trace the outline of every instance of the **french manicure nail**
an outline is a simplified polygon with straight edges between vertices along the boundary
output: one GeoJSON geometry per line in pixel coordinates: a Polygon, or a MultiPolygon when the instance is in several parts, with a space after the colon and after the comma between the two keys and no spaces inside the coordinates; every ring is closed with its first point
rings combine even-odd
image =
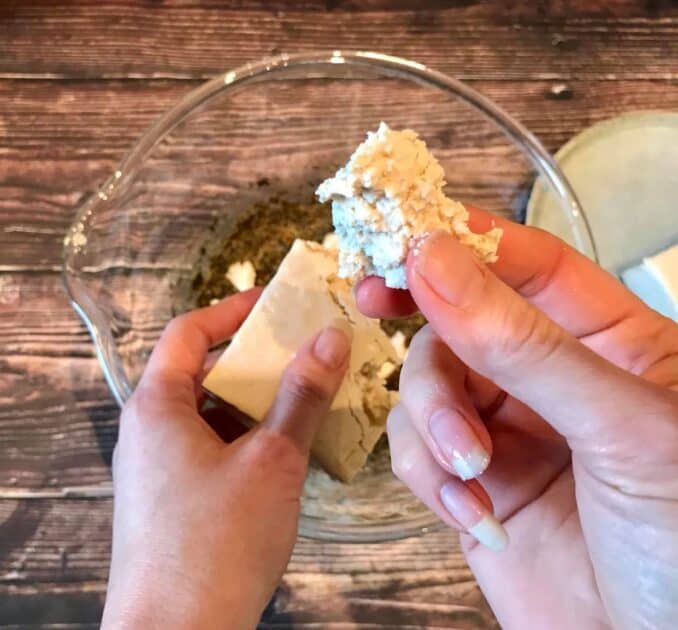
{"type": "Polygon", "coordinates": [[[490,458],[488,453],[467,421],[457,413],[449,409],[439,409],[433,413],[429,421],[429,430],[433,439],[445,460],[449,463],[462,480],[467,480],[478,476],[487,468],[490,458]]]}
{"type": "Polygon", "coordinates": [[[444,232],[438,231],[433,233],[421,244],[419,253],[414,260],[414,268],[417,274],[445,301],[453,305],[462,306],[470,289],[483,279],[482,268],[470,249],[458,242],[456,238],[444,232]]]}
{"type": "Polygon", "coordinates": [[[488,548],[495,551],[502,551],[507,547],[509,540],[508,535],[504,527],[496,518],[469,489],[458,481],[454,481],[444,484],[440,491],[440,498],[447,511],[479,542],[488,548]]]}
{"type": "Polygon", "coordinates": [[[343,364],[346,358],[349,353],[351,344],[349,336],[341,329],[334,327],[330,327],[323,330],[317,338],[313,347],[313,354],[318,360],[330,369],[337,369],[343,364]]]}

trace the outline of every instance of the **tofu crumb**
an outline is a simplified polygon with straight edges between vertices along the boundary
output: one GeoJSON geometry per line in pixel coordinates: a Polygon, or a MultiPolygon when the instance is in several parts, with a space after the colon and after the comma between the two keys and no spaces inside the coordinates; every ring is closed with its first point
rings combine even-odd
{"type": "Polygon", "coordinates": [[[385,380],[386,379],[393,374],[397,367],[396,364],[390,361],[385,361],[378,370],[377,374],[378,378],[385,380]]]}
{"type": "Polygon", "coordinates": [[[238,291],[245,291],[254,287],[256,280],[256,271],[253,264],[248,260],[233,263],[226,272],[226,277],[238,291]]]}
{"type": "Polygon", "coordinates": [[[400,331],[396,331],[390,338],[391,343],[396,354],[400,362],[404,362],[407,356],[408,352],[407,342],[404,333],[400,331]]]}

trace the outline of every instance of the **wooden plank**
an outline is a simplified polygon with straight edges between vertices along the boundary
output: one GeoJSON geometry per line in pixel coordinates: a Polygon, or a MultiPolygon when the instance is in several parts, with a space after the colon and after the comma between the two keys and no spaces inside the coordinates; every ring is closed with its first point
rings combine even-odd
{"type": "Polygon", "coordinates": [[[81,582],[99,582],[107,579],[107,565],[110,558],[110,537],[112,500],[87,501],[19,500],[5,500],[0,503],[0,530],[2,534],[2,553],[0,557],[0,582],[4,585],[18,585],[34,582],[60,583],[81,582]]]}
{"type": "Polygon", "coordinates": [[[95,359],[36,357],[22,357],[10,361],[0,360],[0,442],[3,446],[0,461],[0,497],[24,496],[44,492],[49,495],[66,497],[71,493],[67,488],[110,484],[110,462],[117,435],[117,419],[119,411],[108,392],[95,359]]]}
{"type": "MultiPolygon", "coordinates": [[[[275,14],[284,11],[302,11],[312,16],[318,12],[341,13],[368,13],[373,11],[396,12],[421,10],[426,11],[455,8],[485,19],[498,18],[498,3],[492,0],[484,2],[461,0],[230,0],[218,4],[223,8],[245,12],[265,10],[275,14]]],[[[671,10],[671,0],[661,0],[650,3],[642,3],[635,0],[567,0],[566,2],[508,3],[501,5],[504,10],[502,15],[514,17],[565,17],[573,15],[608,17],[632,16],[642,14],[655,15],[671,10]]],[[[201,10],[218,8],[212,0],[162,0],[163,7],[167,9],[188,9],[201,10]]],[[[111,0],[110,5],[119,8],[133,7],[139,4],[136,0],[111,0]]],[[[59,4],[70,7],[89,6],[88,0],[68,0],[59,4]]],[[[3,4],[6,8],[14,10],[23,5],[22,0],[6,0],[3,4]]],[[[36,0],[32,6],[50,8],[50,0],[36,0]]]]}
{"type": "MultiPolygon", "coordinates": [[[[300,539],[285,577],[265,615],[262,627],[301,627],[328,627],[351,619],[357,628],[386,627],[495,628],[492,617],[466,565],[453,532],[442,531],[420,538],[371,545],[333,544],[300,539]]],[[[102,606],[110,552],[111,501],[5,500],[0,506],[0,625],[27,623],[91,623],[97,620],[102,606]]]]}
{"type": "MultiPolygon", "coordinates": [[[[12,188],[33,187],[37,193],[54,181],[62,181],[63,190],[73,192],[81,182],[99,175],[100,163],[116,164],[148,126],[200,82],[154,81],[139,83],[122,81],[78,82],[6,81],[0,81],[0,178],[11,198],[12,188]],[[85,170],[72,186],[69,177],[76,174],[76,169],[85,170]],[[75,164],[70,171],[63,171],[72,160],[75,164]]],[[[553,150],[576,131],[597,120],[632,109],[658,107],[675,108],[678,86],[672,81],[542,81],[531,83],[489,80],[472,82],[472,86],[489,97],[526,125],[553,150]]],[[[312,116],[322,110],[334,117],[340,107],[347,108],[347,99],[340,99],[339,90],[327,91],[315,83],[283,85],[262,90],[254,89],[217,108],[233,117],[232,128],[242,134],[243,139],[266,141],[275,146],[291,146],[292,133],[312,124],[312,116]],[[273,124],[256,133],[263,114],[273,115],[286,127],[274,129],[279,139],[273,144],[273,124]],[[300,99],[304,99],[305,107],[299,107],[300,99]]],[[[378,83],[367,94],[361,93],[361,103],[373,109],[376,117],[382,109],[399,117],[393,124],[416,124],[422,114],[433,115],[441,124],[450,116],[437,108],[446,101],[433,98],[430,103],[411,107],[423,95],[419,89],[392,94],[392,84],[378,83]],[[383,100],[389,96],[397,101],[390,109],[383,100]]],[[[460,126],[471,120],[470,110],[459,109],[460,126]]],[[[215,123],[214,117],[205,116],[196,133],[215,123]]],[[[63,211],[76,197],[63,199],[55,209],[63,211]]],[[[225,138],[211,138],[212,146],[220,147],[225,138]]],[[[194,142],[200,146],[207,140],[197,135],[194,142]]],[[[346,121],[355,112],[346,111],[346,121]]]]}
{"type": "Polygon", "coordinates": [[[96,486],[110,482],[110,461],[117,434],[117,418],[119,411],[106,386],[87,331],[69,304],[58,274],[0,273],[0,440],[2,455],[0,459],[0,497],[30,494],[36,490],[57,495],[72,486],[96,486]]]}
{"type": "MultiPolygon", "coordinates": [[[[182,82],[158,81],[147,84],[120,81],[90,82],[0,81],[0,271],[58,270],[63,238],[77,204],[113,171],[118,161],[145,128],[189,89],[182,82]]],[[[353,112],[342,113],[343,102],[331,90],[324,97],[310,87],[297,85],[233,102],[228,108],[229,122],[219,123],[209,116],[195,128],[195,147],[183,140],[166,159],[176,159],[201,161],[200,175],[216,201],[214,186],[222,186],[225,206],[231,189],[265,174],[283,172],[290,155],[306,155],[316,147],[319,154],[339,151],[321,137],[312,145],[295,143],[295,137],[310,138],[313,112],[324,112],[335,120],[350,123],[353,112]],[[273,139],[274,127],[258,129],[259,111],[272,106],[280,119],[290,122],[277,132],[284,136],[273,139]],[[299,98],[314,98],[304,117],[298,108],[299,98]],[[224,130],[224,135],[205,140],[208,129],[224,130]]],[[[580,130],[597,121],[627,110],[655,108],[678,109],[678,82],[610,81],[535,82],[477,81],[473,85],[517,117],[553,151],[580,130]]],[[[449,176],[457,193],[482,204],[488,193],[479,185],[485,182],[502,182],[518,196],[526,191],[530,180],[523,181],[522,169],[500,135],[491,133],[461,108],[422,105],[419,92],[403,93],[388,109],[394,125],[421,126],[436,151],[455,150],[455,166],[449,176]],[[473,144],[488,143],[482,152],[474,153],[473,144]]],[[[183,202],[186,187],[196,186],[192,171],[176,172],[175,188],[161,182],[152,192],[155,211],[166,201],[169,210],[183,202]]],[[[378,120],[385,94],[377,89],[363,98],[378,120]]],[[[318,180],[323,174],[311,173],[318,180]]],[[[488,200],[495,205],[502,199],[488,200]]]]}
{"type": "MultiPolygon", "coordinates": [[[[75,360],[93,358],[93,349],[89,335],[67,299],[60,275],[47,273],[20,272],[16,273],[4,273],[0,275],[0,348],[0,360],[24,357],[36,359],[35,370],[39,371],[40,365],[37,361],[46,358],[66,358],[75,360]]],[[[12,385],[8,383],[10,397],[15,391],[12,385]]],[[[57,370],[53,378],[64,378],[57,370]]],[[[58,385],[68,385],[62,382],[58,385]]]]}
{"type": "Polygon", "coordinates": [[[39,583],[21,587],[0,585],[0,623],[4,630],[24,630],[35,627],[43,629],[93,630],[98,628],[103,606],[106,585],[104,581],[93,583],[75,582],[71,584],[58,585],[39,583]]]}
{"type": "Polygon", "coordinates": [[[678,53],[678,13],[675,3],[622,0],[611,2],[506,3],[496,0],[487,3],[397,2],[394,10],[385,10],[386,2],[360,2],[240,3],[234,4],[170,2],[158,3],[110,2],[98,4],[95,11],[87,2],[54,3],[46,0],[28,3],[4,2],[0,11],[3,35],[0,41],[0,73],[5,76],[77,77],[192,78],[209,76],[269,54],[318,49],[373,49],[404,56],[467,79],[602,79],[615,78],[656,80],[677,77],[675,61],[678,53]]]}

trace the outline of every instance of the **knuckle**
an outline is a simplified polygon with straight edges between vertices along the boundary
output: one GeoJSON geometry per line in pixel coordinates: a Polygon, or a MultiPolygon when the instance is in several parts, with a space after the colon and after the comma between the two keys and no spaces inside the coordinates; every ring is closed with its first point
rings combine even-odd
{"type": "Polygon", "coordinates": [[[187,394],[184,392],[183,385],[174,383],[163,383],[163,375],[154,375],[154,379],[146,379],[139,383],[132,395],[124,405],[121,412],[121,431],[125,426],[134,427],[138,429],[145,427],[156,427],[166,425],[167,414],[170,413],[174,402],[185,398],[187,394]]]}
{"type": "Polygon", "coordinates": [[[664,370],[666,365],[678,360],[678,338],[677,329],[674,322],[656,313],[645,313],[642,318],[629,317],[621,323],[617,324],[627,340],[627,346],[629,371],[635,374],[642,375],[653,380],[653,375],[658,373],[667,372],[669,377],[661,383],[667,386],[675,388],[678,384],[678,369],[664,370]],[[638,330],[643,330],[643,334],[638,334],[638,330]]]}
{"type": "Polygon", "coordinates": [[[517,291],[524,297],[528,299],[533,299],[545,290],[554,280],[561,271],[567,262],[569,247],[560,239],[551,233],[539,228],[528,226],[528,230],[534,232],[534,236],[535,242],[540,242],[540,249],[544,252],[549,252],[552,254],[547,259],[549,262],[530,275],[521,285],[517,287],[517,291]]]}
{"type": "Polygon", "coordinates": [[[286,395],[295,407],[311,408],[315,408],[326,403],[328,399],[328,394],[322,384],[318,383],[313,377],[307,374],[291,371],[286,374],[283,387],[286,395]]]}
{"type": "Polygon", "coordinates": [[[515,300],[507,306],[502,316],[502,320],[496,328],[499,332],[489,347],[490,363],[503,369],[510,366],[517,367],[528,364],[537,364],[547,359],[562,345],[564,337],[561,329],[534,307],[522,300],[515,300]]]}
{"type": "Polygon", "coordinates": [[[477,258],[473,256],[472,261],[477,271],[469,277],[454,300],[456,308],[461,311],[472,313],[483,310],[487,297],[496,281],[494,274],[477,258]]]}
{"type": "Polygon", "coordinates": [[[156,415],[148,412],[156,406],[158,399],[158,394],[153,387],[146,383],[140,383],[137,387],[132,395],[123,408],[122,414],[127,418],[132,418],[138,421],[147,419],[156,415]]]}
{"type": "Polygon", "coordinates": [[[169,321],[165,327],[165,332],[170,332],[174,331],[178,329],[180,330],[185,324],[186,318],[185,314],[175,316],[169,321]]]}
{"type": "Polygon", "coordinates": [[[443,373],[455,367],[458,362],[449,345],[428,325],[416,333],[411,342],[407,361],[403,364],[403,372],[406,377],[428,367],[435,373],[443,373]]]}
{"type": "Polygon", "coordinates": [[[424,369],[411,370],[403,374],[401,385],[401,395],[406,399],[414,398],[421,402],[426,399],[437,390],[437,375],[431,369],[423,368],[424,369]]]}
{"type": "Polygon", "coordinates": [[[427,323],[420,329],[413,336],[409,347],[410,351],[419,351],[434,339],[436,335],[431,325],[427,323]]]}
{"type": "Polygon", "coordinates": [[[401,382],[400,390],[404,402],[408,409],[414,412],[413,418],[426,418],[436,409],[443,406],[449,407],[455,402],[454,390],[445,375],[435,369],[423,368],[411,372],[405,375],[401,382]]]}
{"type": "Polygon", "coordinates": [[[391,447],[390,451],[391,457],[391,468],[393,473],[397,478],[406,483],[411,474],[414,463],[414,459],[411,454],[412,449],[407,440],[405,431],[407,423],[408,414],[406,409],[403,404],[399,404],[390,411],[387,420],[387,433],[391,447]]]}
{"type": "Polygon", "coordinates": [[[121,412],[121,421],[126,422],[134,419],[138,419],[144,415],[144,410],[148,407],[148,403],[152,401],[152,397],[147,388],[142,382],[136,388],[131,396],[124,405],[121,412]]]}
{"type": "Polygon", "coordinates": [[[189,314],[185,313],[184,314],[176,315],[169,321],[164,330],[164,335],[172,335],[176,333],[183,333],[186,329],[189,323],[189,314]]]}
{"type": "Polygon", "coordinates": [[[392,455],[391,462],[391,468],[394,475],[401,481],[407,484],[409,479],[410,480],[417,465],[417,458],[414,456],[413,449],[406,448],[392,455]]]}
{"type": "Polygon", "coordinates": [[[276,430],[262,428],[257,433],[251,443],[249,463],[252,467],[265,473],[273,468],[277,471],[296,477],[305,475],[306,467],[306,459],[294,442],[288,435],[276,430]]]}

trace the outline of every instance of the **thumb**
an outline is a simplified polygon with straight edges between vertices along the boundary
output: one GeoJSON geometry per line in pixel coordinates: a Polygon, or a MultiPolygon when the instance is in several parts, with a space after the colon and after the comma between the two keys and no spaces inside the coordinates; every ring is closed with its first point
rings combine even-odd
{"type": "Polygon", "coordinates": [[[275,399],[262,425],[262,430],[269,430],[284,434],[291,439],[303,455],[307,456],[320,423],[324,418],[341,384],[348,365],[351,343],[349,336],[338,328],[330,327],[323,330],[306,343],[299,351],[284,373],[275,399]]]}
{"type": "Polygon", "coordinates": [[[608,442],[620,428],[620,409],[633,414],[651,396],[650,385],[606,361],[578,341],[499,279],[465,247],[449,234],[436,232],[421,244],[419,252],[408,259],[408,283],[412,296],[439,336],[466,364],[533,409],[569,440],[572,449],[581,440],[590,447],[592,442],[608,442]]]}

